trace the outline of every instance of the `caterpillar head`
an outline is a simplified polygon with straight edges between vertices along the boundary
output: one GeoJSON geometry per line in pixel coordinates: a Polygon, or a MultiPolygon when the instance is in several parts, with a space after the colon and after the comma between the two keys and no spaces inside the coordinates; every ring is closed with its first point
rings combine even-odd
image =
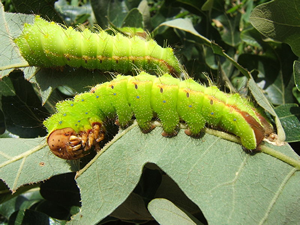
{"type": "Polygon", "coordinates": [[[57,156],[63,159],[69,160],[73,160],[81,158],[86,155],[90,153],[90,150],[94,145],[96,150],[100,150],[99,142],[103,140],[105,132],[103,126],[99,123],[94,123],[92,129],[86,131],[82,131],[78,133],[75,132],[75,130],[69,127],[67,128],[59,129],[55,130],[49,134],[47,141],[51,151],[57,156]]]}

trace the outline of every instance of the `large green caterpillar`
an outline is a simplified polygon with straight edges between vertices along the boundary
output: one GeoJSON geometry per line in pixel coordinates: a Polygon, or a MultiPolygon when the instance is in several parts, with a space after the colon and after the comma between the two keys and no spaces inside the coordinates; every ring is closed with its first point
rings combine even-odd
{"type": "Polygon", "coordinates": [[[76,159],[82,157],[88,153],[92,146],[99,147],[98,143],[104,138],[105,130],[103,123],[108,119],[117,118],[119,126],[127,126],[134,116],[143,132],[149,132],[153,128],[151,122],[155,118],[159,118],[163,127],[163,136],[172,136],[177,134],[178,126],[180,121],[184,121],[187,125],[186,134],[194,136],[198,135],[206,124],[223,129],[240,137],[242,145],[248,149],[256,149],[265,137],[273,132],[272,126],[268,121],[250,102],[243,98],[238,94],[227,94],[220,91],[216,86],[206,87],[201,85],[191,79],[181,81],[168,74],[158,77],[143,72],[137,76],[123,76],[119,75],[116,79],[96,86],[90,92],[77,95],[73,100],[66,100],[57,104],[57,113],[48,118],[44,123],[49,132],[48,139],[48,144],[53,153],[58,156],[65,159],[76,159]]]}
{"type": "Polygon", "coordinates": [[[116,71],[124,73],[130,71],[138,70],[153,71],[162,71],[178,75],[181,71],[181,67],[179,61],[175,56],[172,48],[163,48],[157,44],[154,40],[147,40],[138,36],[127,37],[118,32],[116,35],[110,35],[103,30],[95,33],[91,32],[88,28],[81,31],[76,30],[71,27],[66,28],[53,22],[49,22],[36,15],[34,24],[25,24],[22,34],[14,40],[19,48],[22,55],[30,66],[45,67],[61,67],[67,65],[74,67],[83,67],[89,69],[97,69],[105,71],[116,71]]]}

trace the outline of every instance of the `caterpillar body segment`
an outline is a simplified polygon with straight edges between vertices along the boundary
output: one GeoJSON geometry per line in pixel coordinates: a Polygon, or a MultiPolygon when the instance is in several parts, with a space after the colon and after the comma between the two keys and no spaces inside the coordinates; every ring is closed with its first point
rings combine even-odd
{"type": "Polygon", "coordinates": [[[180,121],[184,121],[187,125],[186,134],[194,136],[199,135],[204,126],[208,125],[214,128],[221,129],[240,137],[242,145],[248,149],[256,149],[265,137],[273,132],[272,126],[268,121],[252,104],[237,94],[227,94],[220,91],[216,86],[206,87],[201,85],[191,79],[181,81],[168,74],[158,77],[143,72],[136,76],[123,76],[119,75],[116,79],[96,86],[90,92],[77,95],[73,100],[68,100],[57,104],[57,113],[47,119],[44,123],[49,132],[48,143],[51,150],[63,152],[68,151],[67,155],[71,155],[72,149],[76,152],[81,151],[80,154],[76,153],[76,158],[80,158],[93,146],[103,139],[105,131],[103,123],[108,119],[117,118],[120,126],[124,126],[128,125],[134,116],[143,132],[149,131],[153,128],[151,121],[156,118],[160,120],[164,131],[163,136],[176,136],[180,121]],[[52,133],[63,129],[70,129],[72,140],[67,143],[65,148],[64,145],[55,148],[50,144],[55,142],[52,133]]]}
{"type": "Polygon", "coordinates": [[[156,43],[153,39],[147,40],[138,36],[127,37],[118,32],[116,35],[111,35],[104,31],[92,32],[88,29],[81,31],[69,27],[67,28],[53,22],[49,22],[36,15],[34,24],[25,24],[22,34],[14,40],[19,48],[22,55],[30,66],[44,67],[49,68],[62,67],[66,65],[73,67],[83,67],[87,69],[97,69],[105,71],[116,71],[124,73],[134,71],[138,69],[146,71],[162,71],[176,75],[181,73],[182,69],[180,64],[174,53],[172,48],[163,48],[156,43]]]}

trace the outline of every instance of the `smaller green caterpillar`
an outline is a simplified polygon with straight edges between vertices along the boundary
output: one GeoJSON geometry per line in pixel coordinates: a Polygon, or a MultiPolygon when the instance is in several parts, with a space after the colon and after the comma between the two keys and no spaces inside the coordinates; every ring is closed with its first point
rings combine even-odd
{"type": "Polygon", "coordinates": [[[127,37],[119,33],[113,36],[104,31],[93,33],[88,29],[81,31],[74,30],[72,27],[65,28],[53,22],[49,22],[36,15],[34,24],[25,24],[23,32],[15,41],[22,55],[30,66],[45,67],[61,67],[67,65],[74,67],[83,67],[89,69],[97,69],[105,71],[116,71],[124,73],[129,71],[133,71],[137,69],[148,71],[162,71],[174,74],[180,74],[181,70],[181,66],[178,60],[175,56],[172,48],[162,48],[153,40],[146,40],[138,36],[127,37]]]}
{"type": "Polygon", "coordinates": [[[256,149],[265,137],[273,132],[272,126],[264,116],[249,102],[238,94],[226,94],[214,86],[208,87],[203,86],[191,79],[181,81],[168,74],[158,77],[143,72],[137,76],[119,76],[114,80],[95,86],[90,92],[77,95],[74,99],[57,103],[57,113],[45,120],[44,124],[48,130],[48,145],[54,154],[65,159],[75,159],[84,157],[94,145],[99,150],[99,142],[104,139],[105,131],[104,122],[108,119],[117,118],[119,126],[126,127],[134,116],[143,132],[148,132],[153,129],[152,120],[159,118],[164,129],[163,136],[176,136],[180,121],[184,121],[188,127],[184,133],[194,136],[199,134],[206,124],[234,134],[241,138],[242,145],[248,149],[256,149]]]}

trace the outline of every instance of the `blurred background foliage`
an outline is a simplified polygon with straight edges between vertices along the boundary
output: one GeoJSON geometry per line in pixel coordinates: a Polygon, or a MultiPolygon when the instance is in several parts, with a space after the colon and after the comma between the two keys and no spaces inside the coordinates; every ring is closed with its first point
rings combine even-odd
{"type": "MultiPolygon", "coordinates": [[[[299,89],[300,65],[298,60],[300,49],[298,38],[298,24],[299,12],[288,6],[290,2],[279,0],[274,1],[264,0],[249,1],[245,0],[110,0],[68,0],[45,0],[41,1],[23,0],[1,0],[5,11],[12,13],[38,14],[47,19],[71,26],[81,25],[93,27],[97,23],[103,30],[111,27],[118,28],[130,26],[143,28],[162,46],[171,46],[190,77],[204,84],[214,83],[222,90],[228,92],[237,92],[245,96],[251,96],[248,86],[248,77],[227,58],[220,54],[216,54],[210,42],[215,43],[232,59],[250,72],[257,85],[263,90],[263,94],[274,107],[276,112],[280,119],[286,134],[286,140],[293,143],[296,151],[300,136],[299,116],[300,112],[298,105],[300,98],[299,89]],[[278,16],[272,18],[266,17],[273,14],[265,12],[272,12],[278,16]],[[285,26],[279,26],[281,19],[285,20],[285,26]]],[[[42,125],[42,121],[54,111],[55,103],[98,83],[103,82],[103,76],[99,79],[98,73],[94,71],[75,70],[67,68],[62,72],[55,72],[47,70],[14,71],[2,77],[0,84],[1,103],[0,120],[0,127],[1,137],[12,137],[33,138],[47,135],[42,125]],[[45,78],[50,73],[57,75],[72,73],[72,81],[68,77],[56,79],[55,84],[45,78]],[[88,81],[82,78],[82,74],[91,73],[91,77],[88,81]]],[[[41,221],[48,220],[54,223],[63,224],[77,211],[80,206],[78,189],[71,173],[60,175],[52,178],[35,189],[32,185],[26,185],[19,189],[10,200],[2,199],[0,209],[1,221],[6,224],[19,223],[25,224],[27,220],[32,224],[39,223],[32,218],[37,218],[41,221]],[[58,203],[56,198],[58,193],[65,193],[63,202],[58,203]],[[63,180],[66,185],[61,184],[64,190],[59,189],[55,185],[63,180]],[[19,202],[18,207],[13,207],[15,202],[19,202]],[[21,194],[29,189],[32,191],[21,194]],[[69,195],[70,191],[77,194],[69,195]]],[[[150,190],[147,184],[153,180],[154,184],[159,184],[158,180],[167,179],[167,175],[146,167],[139,185],[135,191],[145,198],[149,198],[157,187],[152,185],[150,190]]],[[[118,219],[134,222],[134,217],[124,219],[116,213],[101,223],[116,224],[121,224],[118,219]]],[[[207,223],[200,210],[189,201],[189,206],[195,211],[194,215],[203,223],[207,223]]],[[[148,220],[142,220],[148,224],[155,224],[147,213],[148,220]]],[[[300,3],[292,1],[300,8],[300,3]]],[[[106,80],[112,78],[107,74],[106,80]]],[[[168,180],[173,186],[172,181],[168,180]]]]}

